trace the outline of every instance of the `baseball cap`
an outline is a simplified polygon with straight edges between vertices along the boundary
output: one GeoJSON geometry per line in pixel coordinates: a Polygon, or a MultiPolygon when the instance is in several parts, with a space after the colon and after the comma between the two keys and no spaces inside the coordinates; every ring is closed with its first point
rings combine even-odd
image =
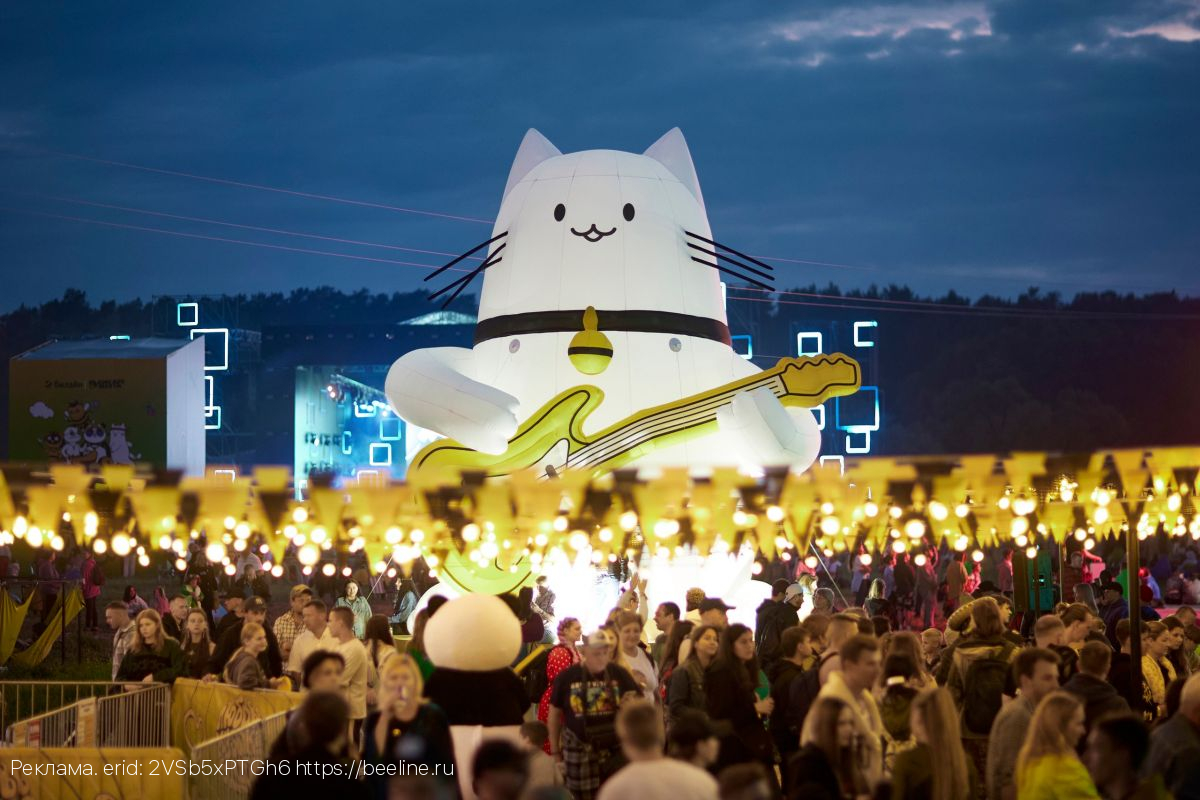
{"type": "Polygon", "coordinates": [[[785,602],[803,593],[803,589],[800,583],[793,583],[786,588],[785,595],[785,602]]]}
{"type": "Polygon", "coordinates": [[[727,611],[735,608],[724,603],[723,599],[707,597],[700,602],[698,609],[700,613],[713,610],[727,611]]]}
{"type": "Polygon", "coordinates": [[[613,644],[607,633],[598,630],[586,636],[581,647],[609,647],[613,644]]]}
{"type": "Polygon", "coordinates": [[[290,598],[294,599],[299,596],[305,594],[312,594],[311,588],[303,584],[296,584],[290,591],[290,598]]]}
{"type": "Polygon", "coordinates": [[[267,609],[266,604],[262,598],[256,596],[245,601],[243,605],[243,611],[251,613],[266,613],[267,609]]]}

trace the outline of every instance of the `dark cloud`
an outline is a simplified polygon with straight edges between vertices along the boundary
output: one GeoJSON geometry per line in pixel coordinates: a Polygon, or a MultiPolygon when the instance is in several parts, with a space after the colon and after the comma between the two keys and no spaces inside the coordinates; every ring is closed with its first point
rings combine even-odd
{"type": "MultiPolygon", "coordinates": [[[[564,151],[600,146],[639,151],[675,124],[689,137],[716,231],[757,253],[870,267],[856,270],[788,264],[783,270],[795,282],[906,282],[925,290],[1014,293],[1032,281],[1063,290],[1100,287],[1200,289],[1196,274],[1200,109],[1193,99],[1200,74],[1200,3],[1168,0],[1002,0],[998,2],[651,4],[619,13],[570,4],[552,10],[508,4],[393,4],[368,11],[312,1],[270,4],[84,4],[71,11],[34,2],[0,9],[0,188],[418,248],[456,252],[486,237],[487,226],[233,188],[51,156],[42,151],[62,151],[374,202],[487,218],[493,215],[516,144],[527,127],[538,127],[564,151]]],[[[97,297],[281,289],[322,283],[387,290],[414,287],[422,270],[97,226],[0,211],[0,256],[4,274],[24,276],[0,301],[0,308],[49,298],[73,284],[97,297]]],[[[439,257],[165,220],[3,192],[0,207],[430,264],[439,257]]]]}

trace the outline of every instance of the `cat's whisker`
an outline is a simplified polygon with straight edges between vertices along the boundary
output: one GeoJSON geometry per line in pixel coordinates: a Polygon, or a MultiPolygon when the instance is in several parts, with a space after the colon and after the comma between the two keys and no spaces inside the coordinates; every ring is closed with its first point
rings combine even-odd
{"type": "Polygon", "coordinates": [[[493,254],[490,258],[466,275],[430,295],[429,299],[431,300],[451,289],[456,289],[443,304],[442,308],[446,308],[480,273],[503,260],[502,256],[493,254]]]}
{"type": "Polygon", "coordinates": [[[712,251],[688,241],[688,247],[696,250],[715,259],[723,260],[728,262],[733,266],[747,271],[760,276],[768,280],[773,280],[773,275],[741,262],[733,258],[722,253],[712,251]]]}
{"type": "Polygon", "coordinates": [[[712,267],[719,271],[741,279],[769,291],[773,291],[774,287],[755,278],[740,273],[730,268],[721,265],[715,262],[706,261],[697,257],[693,256],[691,260],[706,266],[712,267]]]}
{"type": "Polygon", "coordinates": [[[774,267],[744,253],[698,234],[685,230],[685,234],[708,244],[719,250],[724,250],[761,267],[769,271],[774,271],[774,267]]]}
{"type": "MultiPolygon", "coordinates": [[[[425,276],[423,280],[428,281],[444,272],[475,253],[507,235],[507,231],[504,231],[458,256],[451,261],[425,276]]],[[[502,244],[500,248],[497,248],[497,253],[504,245],[502,244]]]]}

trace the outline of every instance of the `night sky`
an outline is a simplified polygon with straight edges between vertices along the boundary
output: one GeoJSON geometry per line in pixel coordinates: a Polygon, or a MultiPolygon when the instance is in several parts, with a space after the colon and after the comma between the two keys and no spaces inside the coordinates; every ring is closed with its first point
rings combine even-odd
{"type": "Polygon", "coordinates": [[[0,9],[0,312],[83,288],[93,300],[282,290],[319,285],[389,291],[414,288],[429,266],[457,253],[487,238],[512,157],[527,127],[536,127],[565,152],[600,147],[640,152],[675,125],[689,140],[716,236],[746,252],[775,259],[787,285],[836,283],[845,288],[902,282],[926,293],[1015,294],[1032,285],[1070,295],[1080,290],[1200,290],[1200,0],[1026,0],[887,4],[816,2],[493,3],[167,2],[71,3],[13,0],[0,9]],[[351,200],[354,204],[118,166],[100,160],[351,200]],[[405,213],[399,207],[476,219],[405,213]]]}

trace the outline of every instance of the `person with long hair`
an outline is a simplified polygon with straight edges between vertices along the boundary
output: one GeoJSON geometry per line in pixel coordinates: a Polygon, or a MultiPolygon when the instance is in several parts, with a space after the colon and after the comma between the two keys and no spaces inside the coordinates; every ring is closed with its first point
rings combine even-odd
{"type": "Polygon", "coordinates": [[[369,601],[361,596],[359,584],[355,580],[350,580],[345,584],[344,593],[335,603],[335,607],[344,607],[350,609],[353,615],[353,632],[355,637],[362,639],[365,634],[365,625],[373,614],[369,601]]]}
{"type": "Polygon", "coordinates": [[[289,684],[287,678],[278,678],[268,679],[257,657],[267,649],[268,643],[264,627],[256,622],[245,622],[242,627],[240,638],[241,646],[235,651],[226,664],[222,672],[222,680],[244,690],[287,688],[289,684]]]}
{"type": "Polygon", "coordinates": [[[207,671],[215,646],[209,637],[209,628],[205,612],[198,607],[189,610],[185,621],[182,646],[183,662],[182,676],[195,679],[202,679],[207,671]]]}
{"type": "MultiPolygon", "coordinates": [[[[539,700],[536,719],[544,723],[548,722],[550,707],[550,699],[555,679],[564,670],[580,662],[580,655],[577,646],[582,634],[582,626],[579,620],[573,617],[566,617],[559,621],[556,632],[558,643],[548,652],[545,669],[547,680],[546,688],[539,700]]],[[[550,744],[548,739],[542,746],[543,752],[550,753],[550,744]]]]}
{"type": "Polygon", "coordinates": [[[813,737],[790,760],[785,774],[789,777],[784,795],[790,800],[849,800],[869,796],[868,778],[861,772],[853,713],[847,704],[836,698],[820,697],[809,712],[813,719],[813,737]]]}
{"type": "MultiPolygon", "coordinates": [[[[364,722],[363,759],[376,764],[398,764],[401,758],[405,763],[429,765],[432,775],[433,765],[443,765],[437,774],[444,776],[446,764],[454,764],[454,753],[449,724],[443,711],[423,697],[423,682],[418,665],[407,655],[399,654],[384,662],[379,676],[378,709],[369,714],[364,722]]],[[[368,781],[377,800],[385,800],[388,796],[389,775],[384,771],[374,770],[368,781]]],[[[446,776],[446,788],[454,787],[454,776],[446,776]]]]}
{"type": "Polygon", "coordinates": [[[892,791],[893,800],[967,800],[975,796],[977,778],[971,771],[971,765],[962,746],[958,712],[952,697],[945,688],[934,687],[922,690],[912,702],[910,723],[917,746],[899,754],[894,763],[892,791]]]}
{"type": "Polygon", "coordinates": [[[145,609],[137,615],[135,635],[129,652],[122,660],[116,676],[117,681],[134,682],[155,682],[172,683],[182,673],[183,663],[182,652],[178,642],[165,634],[160,615],[152,609],[145,609]]]}
{"type": "Polygon", "coordinates": [[[1187,678],[1191,673],[1191,664],[1187,656],[1187,650],[1192,647],[1187,638],[1184,623],[1176,616],[1163,617],[1162,623],[1170,635],[1170,644],[1166,657],[1172,666],[1178,678],[1187,678]]]}
{"type": "Polygon", "coordinates": [[[149,607],[145,600],[138,595],[136,587],[132,585],[127,585],[123,592],[122,600],[125,602],[131,616],[136,618],[140,612],[148,609],[149,607]]]}
{"type": "Polygon", "coordinates": [[[424,631],[430,615],[429,608],[423,608],[414,615],[412,623],[412,636],[406,652],[412,657],[419,667],[423,680],[428,680],[433,671],[434,666],[425,653],[424,636],[424,631]]]}
{"type": "Polygon", "coordinates": [[[1174,667],[1167,657],[1172,643],[1172,634],[1162,622],[1146,622],[1142,630],[1142,653],[1143,695],[1146,721],[1151,722],[1166,716],[1166,700],[1167,688],[1177,677],[1174,667]]]}
{"type": "Polygon", "coordinates": [[[1017,760],[1016,769],[1017,796],[1022,800],[1087,800],[1100,797],[1088,772],[1078,757],[1076,749],[1085,732],[1085,714],[1083,705],[1071,693],[1056,691],[1044,697],[1036,710],[1017,760]]]}
{"type": "Polygon", "coordinates": [[[162,586],[156,586],[154,590],[154,609],[159,613],[160,617],[166,617],[170,612],[170,603],[162,586]]]}
{"type": "Polygon", "coordinates": [[[907,630],[892,632],[882,641],[882,658],[885,663],[891,655],[900,655],[908,657],[917,666],[916,688],[922,689],[934,686],[936,682],[927,670],[926,649],[923,644],[922,639],[916,632],[907,630]]]}
{"type": "Polygon", "coordinates": [[[369,657],[377,671],[381,671],[384,663],[397,654],[389,620],[386,615],[375,614],[366,622],[364,643],[369,657]]]}
{"type": "Polygon", "coordinates": [[[680,649],[684,641],[688,639],[696,624],[685,620],[675,622],[671,629],[671,633],[667,636],[661,652],[661,661],[658,666],[658,685],[662,703],[666,703],[671,676],[676,667],[680,665],[680,649]]]}
{"type": "Polygon", "coordinates": [[[672,672],[667,697],[667,715],[668,725],[673,724],[684,711],[691,710],[707,714],[707,673],[718,653],[720,641],[720,630],[713,625],[695,625],[689,639],[691,647],[683,662],[672,672]]]}
{"type": "Polygon", "coordinates": [[[709,716],[716,722],[726,721],[731,732],[723,736],[716,771],[732,765],[753,762],[763,763],[773,776],[774,746],[764,724],[764,718],[770,716],[775,702],[769,697],[760,700],[756,694],[759,671],[752,630],[743,624],[732,624],[722,632],[717,655],[707,675],[706,699],[709,716]]]}

